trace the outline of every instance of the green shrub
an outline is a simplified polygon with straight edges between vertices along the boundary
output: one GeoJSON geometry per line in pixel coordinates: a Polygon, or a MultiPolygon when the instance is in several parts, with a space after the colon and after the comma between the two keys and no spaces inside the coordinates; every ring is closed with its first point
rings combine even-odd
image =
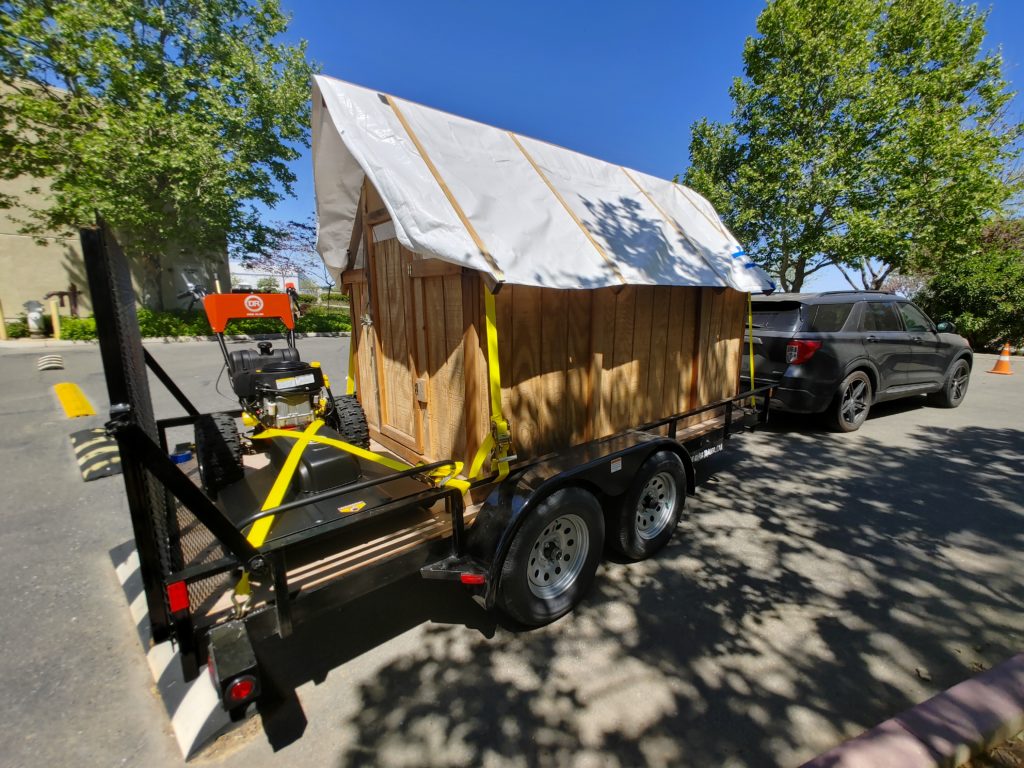
{"type": "Polygon", "coordinates": [[[296,322],[296,331],[301,332],[340,332],[351,331],[351,322],[347,313],[325,313],[311,312],[304,315],[296,322]]]}
{"type": "Polygon", "coordinates": [[[96,339],[96,326],[94,318],[83,318],[61,317],[61,338],[67,340],[81,340],[83,341],[96,339]]]}
{"type": "Polygon", "coordinates": [[[13,339],[26,338],[29,334],[27,323],[23,320],[19,320],[12,323],[7,323],[6,326],[8,338],[13,339]]]}
{"type": "MultiPolygon", "coordinates": [[[[145,338],[206,336],[214,334],[203,312],[187,312],[181,311],[159,312],[140,307],[137,311],[140,333],[145,338]]],[[[352,330],[347,312],[313,310],[299,318],[296,324],[296,331],[301,333],[320,332],[346,332],[352,330]]],[[[226,328],[226,334],[254,335],[284,333],[286,329],[282,321],[272,318],[253,318],[231,321],[226,328]]],[[[61,336],[67,340],[94,340],[96,336],[95,318],[79,318],[61,317],[61,336]]],[[[27,323],[21,322],[7,323],[8,333],[11,338],[28,337],[27,323]]]]}

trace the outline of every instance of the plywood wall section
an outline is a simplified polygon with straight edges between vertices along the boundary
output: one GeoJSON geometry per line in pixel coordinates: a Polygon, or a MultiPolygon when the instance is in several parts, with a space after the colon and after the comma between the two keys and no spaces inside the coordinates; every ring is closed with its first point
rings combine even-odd
{"type": "MultiPolygon", "coordinates": [[[[506,285],[496,296],[502,411],[511,424],[515,454],[527,458],[609,435],[736,394],[738,387],[745,295],[729,290],[645,286],[573,291],[506,285]]],[[[432,461],[453,458],[469,464],[489,430],[490,414],[482,285],[479,274],[415,256],[391,239],[370,244],[365,278],[355,274],[347,284],[352,293],[358,389],[374,438],[408,460],[432,461]]]]}
{"type": "Polygon", "coordinates": [[[489,430],[489,403],[487,397],[487,366],[483,338],[482,288],[477,273],[422,259],[406,250],[393,237],[372,243],[372,228],[368,228],[364,245],[368,250],[367,269],[346,274],[352,293],[357,369],[357,390],[371,427],[371,437],[409,461],[431,461],[451,458],[469,463],[489,430]]]}
{"type": "Polygon", "coordinates": [[[567,291],[506,285],[497,296],[503,407],[512,425],[517,456],[534,456],[637,426],[733,395],[738,386],[744,295],[734,291],[675,287],[628,286],[618,290],[567,291]]]}

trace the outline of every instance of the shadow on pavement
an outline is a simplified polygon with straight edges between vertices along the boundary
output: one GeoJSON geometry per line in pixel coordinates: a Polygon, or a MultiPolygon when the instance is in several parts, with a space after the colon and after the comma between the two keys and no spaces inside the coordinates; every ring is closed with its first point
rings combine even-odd
{"type": "Polygon", "coordinates": [[[576,613],[542,630],[520,633],[495,628],[467,598],[440,590],[426,601],[412,582],[396,586],[387,608],[372,596],[323,625],[307,627],[299,645],[281,649],[291,661],[290,683],[322,678],[330,668],[419,622],[430,621],[414,651],[388,663],[359,687],[356,714],[338,733],[341,765],[384,764],[481,765],[496,760],[533,765],[759,765],[794,764],[1017,651],[1021,638],[1020,601],[1024,594],[1017,556],[1024,542],[1024,482],[1016,475],[1024,459],[1024,433],[1014,429],[920,429],[910,449],[894,449],[866,435],[855,444],[840,437],[797,432],[735,442],[724,456],[708,461],[707,479],[672,544],[651,562],[604,565],[594,591],[576,613]],[[742,482],[729,470],[733,462],[742,467],[742,482]]]}

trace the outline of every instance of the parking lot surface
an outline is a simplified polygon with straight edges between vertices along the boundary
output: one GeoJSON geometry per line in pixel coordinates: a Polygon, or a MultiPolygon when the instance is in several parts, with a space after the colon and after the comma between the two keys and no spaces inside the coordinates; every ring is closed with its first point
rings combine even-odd
{"type": "MultiPolygon", "coordinates": [[[[650,562],[603,564],[594,589],[577,612],[544,629],[521,633],[500,625],[454,586],[408,579],[343,608],[262,649],[286,699],[271,718],[252,720],[193,760],[196,765],[467,766],[795,765],[1024,648],[1024,568],[1024,363],[1014,357],[1015,376],[988,376],[994,357],[978,355],[967,401],[956,411],[929,408],[918,399],[879,406],[857,434],[822,432],[812,419],[777,418],[768,429],[730,441],[727,450],[700,464],[701,483],[670,546],[650,562]]],[[[98,351],[92,345],[45,349],[65,356],[65,372],[36,372],[40,348],[0,344],[0,461],[3,467],[0,556],[0,720],[4,766],[182,764],[150,677],[108,555],[131,536],[121,477],[82,483],[66,435],[103,422],[107,405],[98,351]],[[51,385],[75,380],[96,406],[98,417],[68,421],[59,409],[51,385]]],[[[149,349],[204,410],[232,406],[214,390],[221,361],[214,343],[148,345],[149,349]]],[[[347,359],[347,339],[306,339],[301,347],[339,382],[347,359]]],[[[152,386],[159,416],[180,412],[156,382],[152,386]]]]}

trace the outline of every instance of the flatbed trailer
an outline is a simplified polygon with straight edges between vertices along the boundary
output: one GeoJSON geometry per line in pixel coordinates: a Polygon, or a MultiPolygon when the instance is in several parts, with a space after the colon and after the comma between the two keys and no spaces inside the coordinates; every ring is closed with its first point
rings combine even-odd
{"type": "MultiPolygon", "coordinates": [[[[410,575],[458,583],[489,611],[499,606],[514,548],[521,546],[523,532],[553,500],[583,494],[597,500],[606,519],[613,521],[650,461],[675,456],[685,469],[684,497],[695,492],[695,463],[721,450],[731,436],[767,420],[769,398],[764,387],[544,456],[510,463],[509,471],[453,483],[455,461],[440,461],[399,470],[362,460],[357,480],[321,493],[306,494],[270,509],[260,509],[259,484],[249,486],[248,496],[222,492],[215,501],[169,457],[167,430],[192,424],[203,416],[140,342],[130,275],[123,255],[107,228],[82,230],[82,240],[111,406],[107,430],[117,439],[154,643],[173,642],[179,651],[185,680],[194,679],[207,664],[225,710],[238,718],[261,693],[261,676],[252,643],[266,636],[288,637],[296,623],[410,575]],[[147,369],[164,385],[185,411],[184,415],[156,420],[150,402],[147,369]],[[271,516],[283,521],[258,548],[243,533],[259,519],[271,516]],[[242,600],[235,586],[245,577],[253,587],[242,600]]],[[[558,545],[583,546],[547,533],[536,540],[562,560],[558,545]]],[[[583,594],[574,594],[568,607],[553,599],[550,619],[570,610],[583,594]]],[[[572,520],[575,511],[556,520],[572,520]]]]}

